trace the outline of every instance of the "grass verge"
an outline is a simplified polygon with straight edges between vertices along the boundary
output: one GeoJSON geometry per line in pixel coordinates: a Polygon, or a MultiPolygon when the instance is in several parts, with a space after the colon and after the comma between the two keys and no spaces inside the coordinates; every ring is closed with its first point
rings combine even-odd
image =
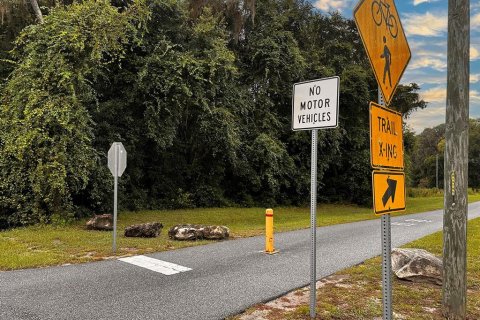
{"type": "MultiPolygon", "coordinates": [[[[167,231],[172,225],[184,223],[225,225],[229,227],[233,238],[260,235],[264,233],[264,208],[211,208],[206,209],[172,210],[128,212],[124,212],[119,215],[118,223],[117,254],[120,256],[132,254],[142,254],[204,244],[209,241],[183,242],[168,240],[167,231]],[[164,228],[159,237],[147,239],[141,238],[127,238],[123,236],[123,231],[126,226],[146,222],[163,222],[164,228]]],[[[111,257],[112,232],[89,231],[84,228],[86,220],[82,220],[66,226],[40,225],[21,228],[0,232],[0,271],[94,261],[111,257]]],[[[372,209],[351,205],[325,204],[318,207],[318,226],[323,226],[378,218],[373,215],[372,209]]],[[[275,232],[279,232],[307,228],[310,222],[309,208],[286,207],[274,209],[275,232]]],[[[421,212],[443,208],[443,197],[419,197],[417,198],[407,198],[407,210],[404,214],[421,212]]],[[[480,201],[480,194],[469,195],[469,201],[480,201]]]]}
{"type": "MultiPolygon", "coordinates": [[[[328,320],[367,320],[382,319],[381,267],[381,258],[377,257],[366,261],[359,265],[339,272],[318,282],[317,311],[317,319],[328,320]]],[[[395,319],[421,320],[434,319],[444,319],[441,313],[441,287],[430,284],[421,284],[393,279],[393,310],[395,319]]],[[[230,318],[230,320],[263,319],[268,320],[289,320],[310,319],[309,310],[308,288],[302,288],[268,303],[256,306],[248,310],[243,314],[230,318]]],[[[480,218],[469,221],[468,225],[467,268],[468,281],[467,286],[467,320],[480,319],[480,218]]],[[[426,249],[439,257],[442,253],[442,233],[438,232],[410,243],[404,247],[426,249]]]]}

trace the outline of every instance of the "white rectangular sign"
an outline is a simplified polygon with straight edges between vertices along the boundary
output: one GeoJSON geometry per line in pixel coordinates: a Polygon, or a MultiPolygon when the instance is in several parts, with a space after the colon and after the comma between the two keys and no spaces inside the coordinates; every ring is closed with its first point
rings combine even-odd
{"type": "Polygon", "coordinates": [[[317,129],[336,128],[338,124],[339,92],[339,86],[340,78],[336,76],[328,78],[313,80],[294,84],[293,88],[292,107],[292,130],[306,130],[317,129]]]}

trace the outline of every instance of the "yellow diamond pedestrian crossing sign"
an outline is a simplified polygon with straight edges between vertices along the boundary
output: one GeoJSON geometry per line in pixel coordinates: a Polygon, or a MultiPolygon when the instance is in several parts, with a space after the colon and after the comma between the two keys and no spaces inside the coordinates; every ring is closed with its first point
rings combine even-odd
{"type": "Polygon", "coordinates": [[[384,98],[387,105],[390,103],[397,86],[411,58],[411,53],[395,4],[393,0],[360,0],[354,10],[354,17],[355,21],[378,83],[381,89],[384,98]]]}

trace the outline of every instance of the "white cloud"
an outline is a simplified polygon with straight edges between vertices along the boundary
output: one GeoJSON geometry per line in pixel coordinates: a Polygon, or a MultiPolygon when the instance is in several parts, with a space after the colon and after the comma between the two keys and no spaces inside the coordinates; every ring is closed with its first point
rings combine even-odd
{"type": "MultiPolygon", "coordinates": [[[[441,86],[437,86],[420,93],[420,98],[426,101],[427,102],[437,104],[441,103],[444,104],[446,103],[446,99],[447,93],[446,87],[441,86]]],[[[480,92],[476,90],[470,90],[470,102],[480,102],[480,92]]]]}
{"type": "Polygon", "coordinates": [[[421,70],[411,70],[409,66],[402,79],[402,83],[417,83],[421,87],[426,84],[435,85],[444,85],[446,82],[446,73],[443,72],[442,74],[433,75],[432,72],[424,72],[421,70]]]}
{"type": "Polygon", "coordinates": [[[445,59],[432,58],[427,56],[420,56],[413,59],[409,66],[410,69],[429,68],[431,68],[440,71],[445,71],[447,68],[447,64],[445,60],[445,59]]]}
{"type": "Polygon", "coordinates": [[[403,25],[407,36],[417,35],[422,36],[440,36],[446,34],[448,25],[448,20],[447,15],[443,13],[436,15],[429,12],[424,13],[426,14],[406,14],[404,19],[403,25]]]}
{"type": "Polygon", "coordinates": [[[471,17],[471,28],[479,27],[480,25],[480,13],[477,14],[471,17]]]}
{"type": "Polygon", "coordinates": [[[447,52],[446,42],[443,41],[439,42],[438,39],[430,39],[426,38],[421,41],[411,41],[410,45],[412,52],[412,60],[409,65],[409,70],[412,70],[424,68],[431,68],[437,71],[445,72],[447,65],[446,50],[447,52]]]}
{"type": "Polygon", "coordinates": [[[480,56],[479,50],[472,46],[470,48],[470,60],[477,60],[480,56]]]}
{"type": "Polygon", "coordinates": [[[351,3],[351,0],[317,0],[314,4],[315,7],[321,10],[326,12],[333,11],[337,10],[340,11],[344,8],[348,7],[351,3]]]}
{"type": "MultiPolygon", "coordinates": [[[[436,102],[432,102],[428,104],[427,108],[415,111],[410,116],[405,122],[418,134],[422,132],[426,128],[431,128],[445,122],[446,100],[436,102]]],[[[470,118],[480,118],[480,92],[475,90],[470,90],[470,118]]]]}
{"type": "Polygon", "coordinates": [[[480,102],[480,92],[475,90],[470,90],[470,102],[476,103],[480,102]]]}
{"type": "Polygon", "coordinates": [[[441,104],[437,104],[433,105],[429,104],[426,109],[418,110],[413,113],[406,121],[406,122],[417,134],[421,132],[428,127],[433,127],[445,122],[445,103],[441,104]]]}
{"type": "MultiPolygon", "coordinates": [[[[438,86],[428,90],[421,94],[421,98],[429,102],[427,108],[415,111],[410,116],[406,121],[406,122],[417,134],[422,132],[426,128],[430,128],[445,122],[446,100],[446,88],[438,86]]],[[[480,118],[480,91],[476,90],[470,90],[470,118],[480,118]]]]}
{"type": "Polygon", "coordinates": [[[432,50],[428,50],[421,48],[414,51],[416,52],[414,52],[416,56],[428,57],[437,58],[446,59],[447,49],[447,47],[443,47],[445,48],[438,48],[437,51],[432,50]]]}
{"type": "Polygon", "coordinates": [[[470,83],[476,83],[480,81],[480,74],[470,74],[470,83]]]}
{"type": "Polygon", "coordinates": [[[436,2],[439,0],[413,0],[413,5],[416,6],[423,3],[429,3],[436,2]]]}
{"type": "Polygon", "coordinates": [[[409,40],[409,45],[412,50],[416,53],[419,51],[423,52],[427,51],[431,52],[435,51],[447,52],[447,40],[446,35],[442,38],[415,37],[409,40]]]}
{"type": "MultiPolygon", "coordinates": [[[[437,70],[442,71],[446,70],[447,66],[447,48],[446,46],[443,48],[438,48],[434,52],[435,48],[432,50],[424,49],[419,47],[415,49],[411,48],[414,55],[411,63],[410,64],[412,69],[420,68],[425,67],[429,67],[437,70]]],[[[480,51],[476,47],[472,46],[470,48],[470,60],[473,61],[480,59],[480,51]]]]}
{"type": "Polygon", "coordinates": [[[438,86],[424,91],[423,93],[420,93],[420,97],[427,102],[437,102],[437,103],[441,102],[445,103],[446,99],[446,88],[442,86],[438,86]]]}
{"type": "Polygon", "coordinates": [[[480,92],[477,90],[470,90],[470,117],[473,118],[480,118],[480,92]]]}

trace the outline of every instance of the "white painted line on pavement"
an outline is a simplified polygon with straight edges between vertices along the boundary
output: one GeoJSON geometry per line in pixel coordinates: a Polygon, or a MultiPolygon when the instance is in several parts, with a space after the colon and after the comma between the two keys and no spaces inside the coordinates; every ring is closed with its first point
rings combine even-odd
{"type": "Polygon", "coordinates": [[[392,222],[391,225],[402,226],[413,226],[416,224],[410,223],[394,222],[392,222]]]}
{"type": "Polygon", "coordinates": [[[172,263],[160,260],[145,256],[141,255],[137,256],[136,256],[139,260],[144,261],[148,263],[151,262],[151,263],[155,263],[164,267],[172,269],[176,271],[183,272],[189,271],[193,269],[186,267],[172,263]]]}
{"type": "Polygon", "coordinates": [[[411,219],[407,219],[404,221],[409,222],[425,223],[430,223],[433,221],[431,220],[423,220],[411,219]]]}
{"type": "Polygon", "coordinates": [[[192,270],[191,268],[186,267],[178,265],[168,262],[141,255],[136,256],[128,257],[118,259],[118,260],[141,267],[157,272],[161,273],[165,275],[171,275],[192,270]]]}

